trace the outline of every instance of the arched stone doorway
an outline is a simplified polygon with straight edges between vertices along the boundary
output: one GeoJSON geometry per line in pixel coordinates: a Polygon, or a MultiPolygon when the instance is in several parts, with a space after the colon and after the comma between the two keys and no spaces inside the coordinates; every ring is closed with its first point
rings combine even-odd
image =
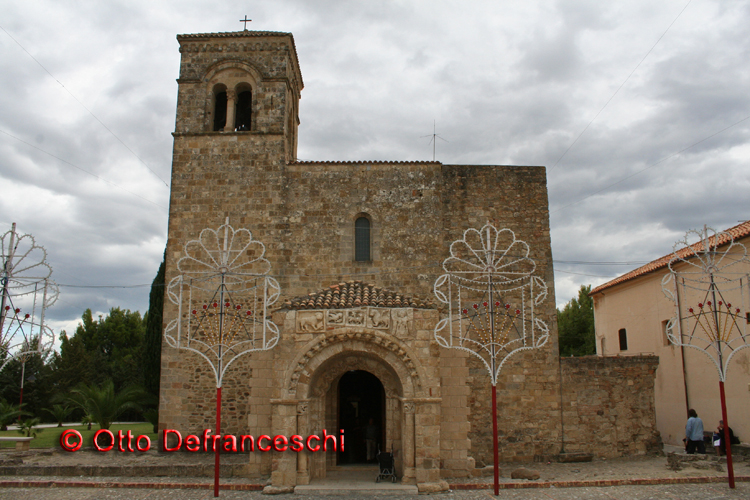
{"type": "MultiPolygon", "coordinates": [[[[339,389],[342,378],[352,372],[365,372],[381,383],[383,393],[381,443],[384,448],[394,453],[397,475],[404,483],[417,483],[415,464],[415,402],[424,398],[422,383],[425,376],[417,358],[408,346],[378,331],[342,329],[314,339],[301,350],[286,376],[286,397],[273,402],[273,422],[274,432],[296,433],[304,436],[319,433],[325,428],[329,433],[339,433],[340,415],[339,389]]],[[[304,451],[298,454],[287,454],[276,461],[272,475],[273,484],[306,484],[317,478],[325,478],[328,471],[337,469],[338,458],[336,453],[310,453],[304,451]]],[[[422,404],[433,405],[431,400],[422,404]]],[[[347,446],[351,443],[346,436],[347,446]]]]}
{"type": "MultiPolygon", "coordinates": [[[[383,445],[389,449],[393,449],[399,477],[410,476],[404,468],[405,456],[402,439],[404,424],[404,390],[400,377],[375,346],[356,348],[351,344],[348,349],[335,353],[321,353],[313,362],[319,359],[325,359],[314,371],[310,380],[308,399],[308,414],[307,423],[310,433],[320,429],[340,429],[341,419],[341,382],[346,380],[351,373],[366,373],[371,382],[371,386],[382,386],[383,395],[382,410],[382,422],[384,426],[381,431],[383,445]]],[[[333,470],[340,462],[341,454],[319,454],[307,454],[309,479],[324,478],[328,470],[333,470]]],[[[345,429],[346,442],[353,452],[343,463],[353,463],[361,451],[361,443],[357,442],[359,437],[353,429],[345,429]]],[[[304,477],[304,464],[297,464],[302,465],[298,470],[304,477]]],[[[351,391],[348,395],[357,395],[357,391],[351,391]]],[[[407,458],[406,463],[413,462],[413,451],[411,460],[407,458]]],[[[346,446],[344,457],[350,450],[346,446]]],[[[365,395],[360,393],[360,398],[365,395]]]]}
{"type": "MultiPolygon", "coordinates": [[[[342,378],[351,372],[366,372],[382,383],[383,399],[382,442],[383,448],[394,453],[396,472],[403,484],[417,484],[420,488],[435,491],[448,486],[440,482],[441,403],[437,361],[430,351],[428,342],[438,315],[432,311],[419,313],[431,317],[415,333],[418,338],[411,340],[400,338],[391,331],[360,327],[322,328],[319,321],[314,325],[319,334],[311,333],[304,328],[309,322],[318,320],[331,312],[303,311],[302,317],[297,317],[298,311],[290,311],[284,323],[296,327],[294,354],[285,371],[280,398],[271,400],[272,432],[278,434],[321,435],[325,429],[328,435],[340,434],[340,387],[342,378]]],[[[276,486],[304,485],[319,478],[326,478],[328,472],[339,469],[337,453],[303,451],[299,453],[274,453],[271,482],[276,486]]],[[[345,431],[347,446],[351,443],[345,431]]]]}

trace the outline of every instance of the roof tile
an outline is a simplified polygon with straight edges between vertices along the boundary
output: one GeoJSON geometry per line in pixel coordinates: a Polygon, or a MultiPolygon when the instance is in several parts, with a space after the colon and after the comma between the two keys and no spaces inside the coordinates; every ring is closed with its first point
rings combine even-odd
{"type": "Polygon", "coordinates": [[[285,300],[284,308],[297,310],[304,309],[344,309],[362,307],[406,307],[426,309],[434,309],[434,303],[422,300],[415,297],[405,296],[390,290],[370,284],[365,284],[360,280],[343,282],[304,296],[285,300]]]}
{"type": "MultiPolygon", "coordinates": [[[[593,289],[589,295],[592,296],[614,286],[661,269],[667,267],[675,253],[670,253],[664,256],[601,285],[593,289]]],[[[709,239],[709,244],[710,248],[714,248],[722,246],[730,242],[730,238],[723,233],[728,233],[736,241],[750,235],[750,221],[746,221],[731,228],[727,229],[720,234],[717,243],[712,235],[709,239]]],[[[701,242],[697,242],[689,247],[683,248],[676,252],[677,256],[684,258],[694,255],[693,249],[701,242]]]]}

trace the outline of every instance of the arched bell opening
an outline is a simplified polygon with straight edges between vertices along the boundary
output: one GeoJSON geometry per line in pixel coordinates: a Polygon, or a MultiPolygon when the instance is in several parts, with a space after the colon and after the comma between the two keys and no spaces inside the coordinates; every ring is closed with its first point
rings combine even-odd
{"type": "Polygon", "coordinates": [[[236,91],[235,128],[236,131],[252,131],[252,91],[249,85],[243,83],[237,87],[236,91]]]}
{"type": "Polygon", "coordinates": [[[212,131],[223,131],[226,124],[227,116],[227,89],[225,85],[221,84],[217,84],[213,89],[212,93],[213,97],[213,120],[212,131]]]}

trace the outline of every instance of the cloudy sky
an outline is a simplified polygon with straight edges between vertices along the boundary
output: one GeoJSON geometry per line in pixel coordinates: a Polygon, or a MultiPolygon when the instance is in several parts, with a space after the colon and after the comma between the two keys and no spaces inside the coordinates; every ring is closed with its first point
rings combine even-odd
{"type": "Polygon", "coordinates": [[[665,254],[687,229],[707,225],[722,230],[750,217],[750,3],[739,1],[676,0],[580,1],[389,1],[297,0],[251,1],[0,1],[0,233],[16,221],[19,233],[31,233],[48,251],[54,278],[63,286],[59,303],[50,311],[54,327],[72,329],[85,308],[104,313],[114,306],[146,311],[149,288],[165,247],[172,143],[179,63],[177,34],[242,30],[241,17],[252,18],[249,29],[293,32],[305,83],[300,108],[299,158],[306,160],[428,160],[433,156],[429,135],[437,125],[437,160],[447,164],[545,165],[548,173],[553,251],[558,305],[566,303],[583,283],[596,285],[665,254]]]}

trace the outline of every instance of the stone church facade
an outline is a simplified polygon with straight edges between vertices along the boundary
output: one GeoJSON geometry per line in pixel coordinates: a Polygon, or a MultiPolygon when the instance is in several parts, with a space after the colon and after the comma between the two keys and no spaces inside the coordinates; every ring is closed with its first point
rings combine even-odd
{"type": "MultiPolygon", "coordinates": [[[[371,419],[377,428],[379,448],[394,452],[398,477],[425,490],[444,488],[446,478],[473,476],[492,463],[490,388],[487,371],[475,357],[437,346],[433,332],[443,313],[433,298],[433,285],[451,245],[467,228],[479,228],[489,221],[497,228],[508,228],[529,244],[539,275],[551,289],[537,313],[550,327],[550,340],[543,349],[518,354],[504,367],[497,386],[501,460],[526,462],[577,451],[607,457],[646,452],[658,443],[654,421],[653,380],[658,361],[648,356],[618,359],[559,360],[545,167],[445,165],[438,162],[328,161],[297,161],[298,113],[303,82],[292,34],[247,31],[178,36],[181,58],[172,176],[166,269],[167,283],[178,274],[176,263],[183,255],[183,246],[206,228],[218,228],[228,218],[233,228],[248,228],[262,244],[283,294],[272,315],[281,332],[278,345],[270,351],[247,355],[228,368],[223,385],[222,432],[228,434],[307,435],[346,428],[346,453],[248,452],[247,474],[270,474],[275,485],[305,484],[343,465],[365,461],[363,430],[371,419]]],[[[159,428],[195,434],[214,425],[215,385],[206,362],[163,344],[159,428]]],[[[177,316],[177,308],[165,300],[165,324],[177,316]]]]}

